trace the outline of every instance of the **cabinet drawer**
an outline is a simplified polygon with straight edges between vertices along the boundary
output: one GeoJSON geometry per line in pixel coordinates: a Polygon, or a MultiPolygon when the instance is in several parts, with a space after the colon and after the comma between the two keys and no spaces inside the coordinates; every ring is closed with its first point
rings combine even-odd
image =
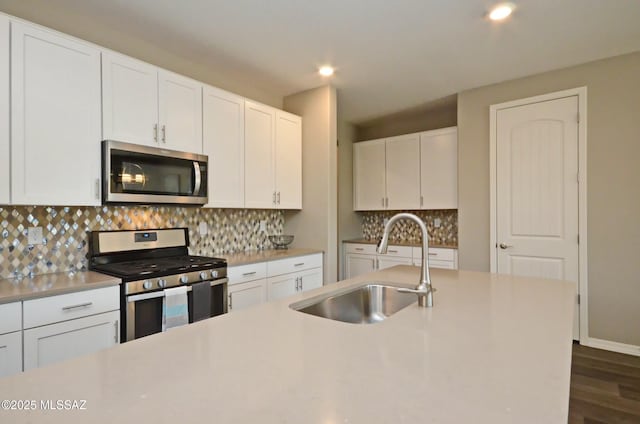
{"type": "MultiPolygon", "coordinates": [[[[440,248],[429,248],[429,259],[432,260],[455,261],[456,249],[440,248]]],[[[422,249],[418,247],[414,247],[413,256],[416,259],[422,259],[422,249]]]]}
{"type": "Polygon", "coordinates": [[[10,332],[22,330],[22,302],[14,302],[0,305],[0,334],[4,334],[10,332]]]}
{"type": "Polygon", "coordinates": [[[229,267],[227,271],[229,280],[229,285],[232,285],[265,278],[267,274],[267,262],[258,262],[258,263],[229,267]]]}
{"type": "MultiPolygon", "coordinates": [[[[430,268],[454,269],[456,269],[455,264],[456,263],[452,261],[430,260],[429,264],[430,268]]],[[[414,260],[413,265],[419,267],[421,266],[421,262],[418,260],[414,260]]]]}
{"type": "Polygon", "coordinates": [[[345,246],[345,252],[348,253],[363,254],[367,254],[376,255],[376,244],[354,244],[346,243],[345,246]]]}
{"type": "Polygon", "coordinates": [[[284,259],[267,262],[267,276],[275,276],[320,267],[323,265],[322,258],[322,254],[315,254],[284,259]]]}
{"type": "Polygon", "coordinates": [[[67,294],[26,301],[24,303],[24,329],[31,328],[53,323],[64,321],[111,311],[119,310],[120,306],[119,295],[119,286],[114,286],[97,289],[81,291],[67,294]]]}

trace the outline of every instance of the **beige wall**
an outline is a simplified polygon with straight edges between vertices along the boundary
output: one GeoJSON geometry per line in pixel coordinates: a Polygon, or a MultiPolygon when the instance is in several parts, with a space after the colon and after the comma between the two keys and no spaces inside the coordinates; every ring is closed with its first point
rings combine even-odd
{"type": "Polygon", "coordinates": [[[356,124],[356,136],[355,141],[361,141],[387,137],[453,126],[457,125],[457,96],[455,95],[431,102],[422,106],[410,109],[362,123],[356,124]]]}
{"type": "MultiPolygon", "coordinates": [[[[57,6],[55,1],[45,0],[30,0],[26,1],[0,0],[0,11],[62,32],[150,63],[172,71],[261,102],[280,108],[282,107],[282,96],[266,82],[256,80],[247,76],[244,70],[244,65],[233,63],[227,58],[206,57],[204,54],[201,61],[195,62],[179,55],[172,53],[161,45],[144,39],[150,34],[142,34],[138,37],[131,37],[120,31],[118,27],[108,26],[74,13],[66,7],[63,9],[57,6]]],[[[130,27],[135,27],[135,23],[129,23],[130,27]]]]}
{"type": "Polygon", "coordinates": [[[640,249],[640,52],[555,71],[462,92],[458,97],[459,177],[459,263],[461,269],[489,271],[489,105],[498,103],[583,86],[588,89],[587,124],[587,178],[589,317],[589,337],[636,345],[640,345],[640,263],[638,256],[640,249]]]}
{"type": "Polygon", "coordinates": [[[339,280],[344,278],[344,254],[342,241],[362,237],[362,224],[360,215],[353,211],[353,142],[355,138],[355,127],[339,118],[338,124],[338,220],[339,280]]]}
{"type": "Polygon", "coordinates": [[[302,150],[303,174],[303,209],[299,211],[286,211],[284,233],[296,235],[292,246],[322,249],[325,253],[324,264],[324,282],[329,283],[337,281],[338,256],[337,243],[337,212],[338,208],[337,189],[337,112],[335,87],[325,86],[284,97],[284,109],[292,113],[302,116],[303,120],[302,134],[303,140],[302,150]]]}

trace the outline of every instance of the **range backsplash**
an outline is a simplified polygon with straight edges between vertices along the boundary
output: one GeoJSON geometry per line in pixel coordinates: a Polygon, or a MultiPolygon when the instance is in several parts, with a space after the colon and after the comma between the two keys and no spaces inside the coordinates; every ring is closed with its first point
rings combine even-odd
{"type": "Polygon", "coordinates": [[[195,255],[214,256],[218,254],[272,247],[267,236],[271,234],[282,234],[284,223],[283,211],[269,210],[181,208],[177,207],[134,207],[114,206],[92,207],[53,206],[49,207],[0,206],[0,278],[18,277],[39,274],[83,270],[87,268],[88,239],[86,231],[103,230],[126,230],[189,227],[190,253],[195,255]],[[42,227],[45,244],[32,246],[28,244],[27,227],[42,227]],[[197,228],[202,221],[208,226],[208,234],[202,237],[197,228]],[[266,221],[266,232],[259,231],[261,219],[266,221]]]}
{"type": "MultiPolygon", "coordinates": [[[[430,238],[430,243],[434,244],[452,246],[457,246],[458,242],[458,229],[457,210],[422,210],[420,211],[401,211],[413,213],[418,216],[426,223],[430,238]],[[440,227],[436,228],[434,224],[434,219],[440,219],[440,227]]],[[[373,212],[362,212],[362,224],[363,238],[371,240],[376,240],[382,237],[384,226],[387,220],[400,211],[377,211],[373,212]]],[[[389,237],[390,242],[396,242],[421,243],[421,234],[418,225],[408,220],[402,220],[397,222],[389,237]]]]}

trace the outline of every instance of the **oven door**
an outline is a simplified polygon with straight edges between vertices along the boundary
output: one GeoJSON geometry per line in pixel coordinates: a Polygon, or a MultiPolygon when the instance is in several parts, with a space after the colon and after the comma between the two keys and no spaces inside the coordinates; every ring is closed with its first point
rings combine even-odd
{"type": "Polygon", "coordinates": [[[105,203],[170,204],[188,204],[201,205],[207,203],[207,156],[106,140],[103,143],[103,199],[105,203]]]}
{"type": "MultiPolygon", "coordinates": [[[[125,296],[126,304],[122,319],[124,327],[122,333],[122,338],[121,342],[129,341],[157,333],[162,332],[164,291],[152,292],[125,296]]],[[[227,312],[227,278],[219,280],[211,281],[211,317],[223,314],[227,312]]],[[[188,304],[192,305],[193,300],[191,287],[187,287],[188,304]]],[[[193,323],[193,315],[192,308],[189,308],[189,323],[193,323]]]]}

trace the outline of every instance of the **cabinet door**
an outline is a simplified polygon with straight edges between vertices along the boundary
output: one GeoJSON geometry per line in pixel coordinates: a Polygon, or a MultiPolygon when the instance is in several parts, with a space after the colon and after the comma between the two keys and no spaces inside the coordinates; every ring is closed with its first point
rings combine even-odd
{"type": "Polygon", "coordinates": [[[385,179],[385,139],[354,143],[354,210],[380,210],[385,209],[385,188],[386,184],[385,179]]]}
{"type": "Polygon", "coordinates": [[[422,201],[421,209],[456,209],[458,205],[457,198],[457,127],[425,132],[420,135],[421,179],[421,195],[422,201]]]}
{"type": "Polygon", "coordinates": [[[267,296],[267,286],[266,279],[262,279],[244,283],[231,285],[228,286],[228,311],[235,311],[243,309],[266,302],[267,296]]]}
{"type": "Polygon", "coordinates": [[[206,86],[203,91],[203,153],[208,156],[209,161],[208,176],[208,204],[204,207],[244,208],[244,98],[213,87],[206,86]]]}
{"type": "Polygon", "coordinates": [[[387,139],[386,145],[386,185],[387,209],[395,210],[404,209],[418,209],[420,206],[420,134],[410,134],[387,139]]]}
{"type": "Polygon", "coordinates": [[[0,336],[0,378],[21,372],[22,370],[22,331],[19,331],[1,335],[0,336]]]}
{"type": "Polygon", "coordinates": [[[101,125],[100,112],[100,51],[94,47],[77,40],[19,23],[12,22],[11,29],[11,163],[17,166],[11,166],[12,203],[35,205],[97,205],[101,203],[99,188],[101,163],[100,158],[101,125]]]}
{"type": "Polygon", "coordinates": [[[275,177],[276,197],[277,207],[281,209],[302,209],[302,119],[298,116],[281,111],[277,111],[276,116],[275,168],[275,177]]]}
{"type": "Polygon", "coordinates": [[[297,279],[299,275],[296,273],[275,277],[271,277],[267,279],[268,287],[268,300],[273,300],[289,296],[295,294],[297,291],[297,287],[298,281],[297,279]]]}
{"type": "Polygon", "coordinates": [[[52,363],[95,352],[99,350],[113,346],[119,342],[119,311],[105,313],[35,328],[24,331],[24,370],[41,367],[52,363]]]}
{"type": "Polygon", "coordinates": [[[194,153],[202,153],[202,84],[186,77],[159,69],[158,77],[159,91],[159,118],[160,130],[159,139],[161,145],[170,149],[194,153]]]}
{"type": "Polygon", "coordinates": [[[384,255],[378,255],[378,270],[386,269],[387,268],[398,265],[413,265],[413,260],[409,257],[405,258],[401,257],[391,257],[384,255]]]}
{"type": "Polygon", "coordinates": [[[275,110],[268,106],[246,101],[245,106],[245,208],[275,208],[276,195],[274,187],[274,164],[273,149],[275,133],[275,110]]]}
{"type": "Polygon", "coordinates": [[[9,89],[10,83],[9,74],[10,59],[9,55],[10,47],[9,21],[7,17],[0,15],[0,204],[10,204],[10,132],[9,121],[10,117],[9,110],[9,89]]]}
{"type": "Polygon", "coordinates": [[[376,270],[376,259],[375,255],[346,254],[346,278],[353,278],[360,275],[367,273],[372,272],[376,270]]]}
{"type": "Polygon", "coordinates": [[[145,145],[157,146],[158,138],[158,68],[149,64],[125,56],[110,52],[102,52],[102,97],[103,139],[115,140],[145,145]]]}
{"type": "Polygon", "coordinates": [[[298,277],[301,282],[300,286],[301,286],[302,291],[306,291],[321,287],[323,286],[323,272],[321,267],[314,269],[298,273],[298,277]]]}

